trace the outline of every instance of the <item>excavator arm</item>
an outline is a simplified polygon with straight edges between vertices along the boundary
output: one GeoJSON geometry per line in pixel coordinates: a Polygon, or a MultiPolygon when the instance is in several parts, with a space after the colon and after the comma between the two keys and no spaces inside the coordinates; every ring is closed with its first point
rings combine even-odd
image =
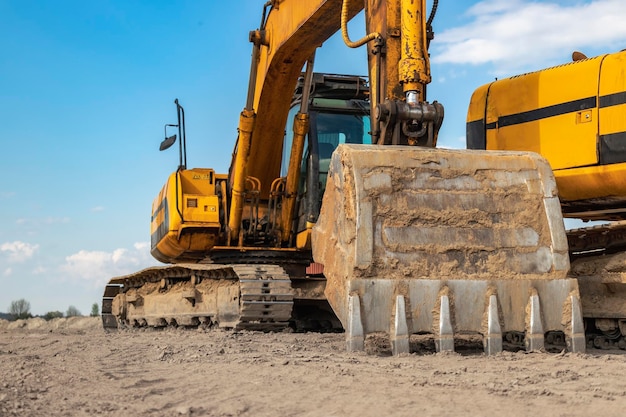
{"type": "MultiPolygon", "coordinates": [[[[368,43],[368,58],[372,97],[373,142],[381,144],[419,144],[434,147],[443,116],[443,107],[437,103],[426,103],[426,85],[431,81],[427,49],[428,36],[425,0],[398,0],[382,2],[371,0],[335,0],[315,1],[281,0],[266,3],[260,28],[250,33],[253,49],[247,103],[240,117],[239,132],[231,169],[232,202],[229,220],[230,239],[236,241],[239,234],[247,177],[254,177],[260,181],[260,199],[268,199],[272,182],[279,177],[284,129],[293,91],[305,63],[324,42],[342,28],[344,39],[349,46],[357,47],[368,43]],[[350,42],[347,31],[347,22],[365,8],[367,37],[360,41],[350,42]]],[[[298,175],[296,168],[299,164],[296,156],[286,180],[296,185],[298,180],[289,179],[298,175]]],[[[283,218],[283,228],[287,229],[292,219],[292,214],[283,218]]],[[[296,189],[286,189],[287,196],[295,194],[296,189]]],[[[283,240],[290,235],[286,231],[283,240]]]]}
{"type": "MultiPolygon", "coordinates": [[[[253,49],[247,103],[240,116],[239,131],[231,168],[232,203],[229,220],[230,239],[237,240],[243,208],[243,195],[245,191],[247,177],[257,178],[261,183],[260,199],[268,199],[272,182],[279,177],[282,153],[282,144],[285,126],[293,92],[306,60],[313,55],[316,49],[340,29],[342,0],[309,1],[283,0],[266,3],[260,28],[250,33],[250,40],[253,44],[253,49]]],[[[359,2],[352,2],[352,6],[348,8],[348,18],[354,17],[364,6],[359,2]]]]}

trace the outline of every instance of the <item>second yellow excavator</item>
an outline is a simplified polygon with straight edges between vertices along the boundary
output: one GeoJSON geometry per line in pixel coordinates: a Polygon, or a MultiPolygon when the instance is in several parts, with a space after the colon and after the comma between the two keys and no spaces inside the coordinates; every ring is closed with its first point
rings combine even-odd
{"type": "MultiPolygon", "coordinates": [[[[548,342],[561,342],[573,352],[586,350],[578,281],[566,275],[570,267],[567,242],[554,176],[546,160],[533,152],[464,151],[435,149],[444,111],[441,103],[426,101],[426,87],[431,79],[428,50],[437,0],[427,19],[425,0],[310,0],[276,0],[265,3],[260,26],[249,34],[253,47],[249,86],[229,174],[219,174],[210,169],[187,169],[183,109],[177,101],[180,162],[152,206],[152,253],[155,258],[170,264],[111,279],[104,292],[102,313],[105,329],[122,326],[211,325],[234,329],[344,328],[348,350],[363,350],[367,334],[388,332],[394,354],[408,352],[411,334],[432,333],[438,351],[453,350],[458,334],[481,335],[486,353],[500,352],[507,341],[538,351],[548,342]],[[314,50],[340,29],[348,47],[367,46],[369,78],[314,74],[314,50]],[[348,37],[347,22],[363,9],[368,36],[354,43],[348,37]]],[[[174,144],[175,136],[164,140],[162,149],[174,144]]]]}
{"type": "Polygon", "coordinates": [[[575,52],[570,63],[492,82],[477,89],[471,98],[467,122],[467,144],[469,149],[515,150],[533,151],[543,155],[550,163],[555,176],[563,214],[567,217],[588,220],[613,221],[603,225],[572,230],[568,232],[569,249],[572,262],[570,275],[578,280],[582,298],[582,308],[589,345],[599,348],[626,347],[626,175],[626,51],[589,58],[579,52],[575,52]]]}

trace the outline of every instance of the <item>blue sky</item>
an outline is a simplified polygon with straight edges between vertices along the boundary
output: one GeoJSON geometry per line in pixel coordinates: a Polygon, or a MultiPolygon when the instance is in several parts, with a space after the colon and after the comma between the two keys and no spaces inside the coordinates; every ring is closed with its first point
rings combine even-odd
{"type": "MultiPolygon", "coordinates": [[[[75,306],[86,314],[94,302],[100,302],[103,285],[111,276],[128,273],[156,263],[149,256],[149,222],[151,202],[169,173],[177,167],[177,152],[158,152],[164,124],[176,122],[174,99],[178,97],[186,111],[189,167],[212,167],[226,173],[236,136],[237,119],[245,101],[251,50],[247,33],[259,25],[264,0],[220,1],[147,1],[111,0],[87,1],[0,0],[0,112],[2,124],[1,144],[4,156],[0,168],[0,311],[6,311],[12,299],[27,298],[35,315],[75,306]]],[[[530,1],[508,0],[466,1],[441,0],[434,24],[436,37],[431,46],[433,82],[429,88],[429,99],[443,102],[447,114],[440,135],[440,146],[464,147],[466,108],[473,89],[497,78],[567,62],[575,49],[592,56],[626,48],[626,3],[621,0],[571,1],[530,1]]],[[[349,50],[336,35],[316,54],[316,72],[366,74],[365,50],[349,50]]],[[[350,25],[352,39],[361,36],[363,27],[361,14],[350,25]]]]}

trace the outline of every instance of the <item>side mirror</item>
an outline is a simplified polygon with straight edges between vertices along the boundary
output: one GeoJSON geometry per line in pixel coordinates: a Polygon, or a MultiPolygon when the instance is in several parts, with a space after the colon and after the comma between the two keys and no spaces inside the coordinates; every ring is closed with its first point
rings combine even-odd
{"type": "Polygon", "coordinates": [[[159,149],[161,151],[165,150],[172,146],[176,141],[177,137],[176,135],[171,135],[173,136],[167,137],[161,142],[159,149]]]}
{"type": "Polygon", "coordinates": [[[167,127],[174,127],[178,128],[178,135],[180,138],[179,143],[180,147],[179,156],[180,163],[179,164],[179,169],[186,169],[186,136],[185,131],[184,110],[176,98],[175,103],[177,107],[178,124],[165,124],[164,129],[164,133],[165,139],[161,142],[159,150],[162,151],[171,147],[177,141],[177,135],[167,136],[167,127]]]}

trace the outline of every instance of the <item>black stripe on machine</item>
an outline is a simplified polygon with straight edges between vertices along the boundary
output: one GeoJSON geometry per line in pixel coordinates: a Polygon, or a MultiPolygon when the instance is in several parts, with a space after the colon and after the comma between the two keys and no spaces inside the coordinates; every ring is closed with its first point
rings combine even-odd
{"type": "Polygon", "coordinates": [[[626,104],[626,92],[620,92],[611,94],[600,97],[599,102],[599,107],[602,108],[609,107],[617,105],[626,104]]]}
{"type": "Polygon", "coordinates": [[[578,111],[585,110],[596,107],[597,103],[596,97],[589,97],[586,98],[558,104],[520,113],[499,117],[497,124],[499,128],[513,125],[530,122],[578,111]]]}

